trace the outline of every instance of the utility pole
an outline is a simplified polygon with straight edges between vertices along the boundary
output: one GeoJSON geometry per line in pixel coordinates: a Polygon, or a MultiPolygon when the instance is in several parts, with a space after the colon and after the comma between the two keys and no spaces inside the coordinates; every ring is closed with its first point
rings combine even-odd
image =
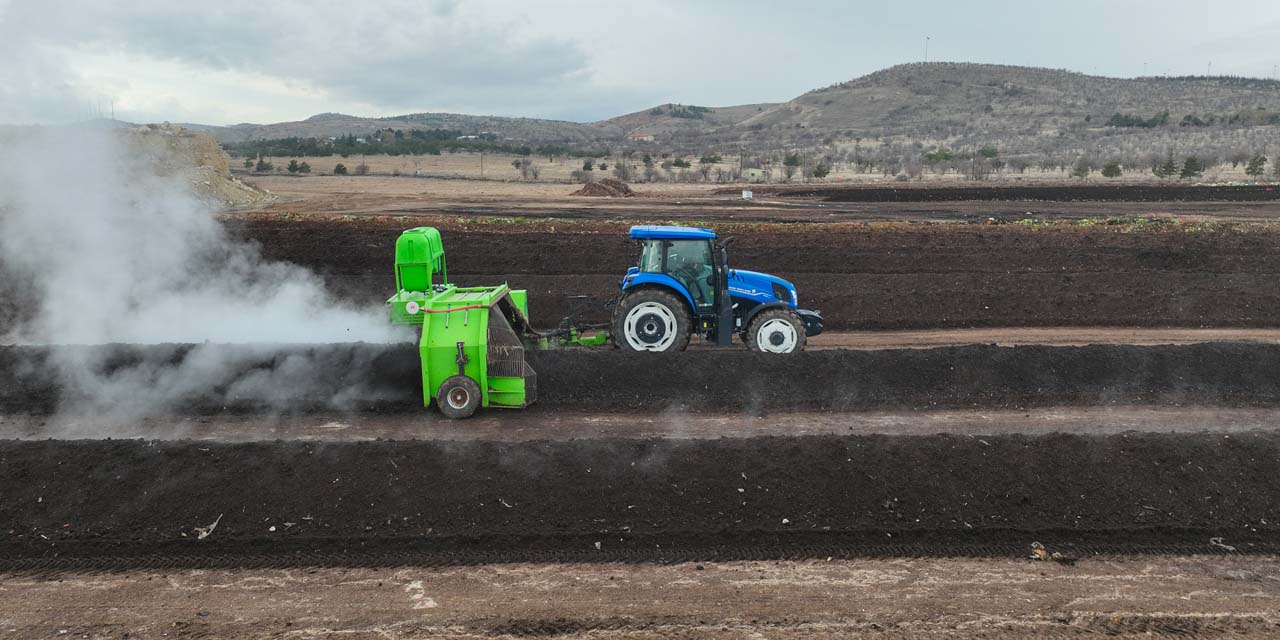
{"type": "Polygon", "coordinates": [[[1207,69],[1206,76],[1212,76],[1212,61],[1209,61],[1208,64],[1207,69]]]}
{"type": "Polygon", "coordinates": [[[929,50],[929,46],[931,37],[927,35],[925,39],[924,52],[924,61],[926,64],[929,60],[929,56],[928,54],[929,50]]]}
{"type": "Polygon", "coordinates": [[[482,150],[480,153],[480,177],[484,179],[484,153],[482,150]]]}

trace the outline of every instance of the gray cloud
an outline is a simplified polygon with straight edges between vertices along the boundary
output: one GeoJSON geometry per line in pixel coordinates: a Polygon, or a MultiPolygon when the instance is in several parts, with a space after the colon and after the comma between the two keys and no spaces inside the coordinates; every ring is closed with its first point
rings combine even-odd
{"type": "Polygon", "coordinates": [[[1,77],[9,81],[12,103],[23,102],[25,111],[47,113],[41,103],[93,98],[72,84],[72,61],[81,56],[122,54],[149,59],[180,62],[197,69],[265,74],[313,88],[331,100],[409,108],[420,105],[482,108],[500,97],[544,103],[558,96],[566,85],[589,77],[585,54],[577,43],[564,38],[526,35],[519,21],[478,12],[452,0],[398,0],[370,3],[287,0],[260,1],[230,0],[203,5],[198,12],[168,0],[134,0],[127,3],[77,2],[45,3],[20,1],[0,10],[0,36],[8,42],[0,50],[22,63],[1,77]]]}
{"type": "Polygon", "coordinates": [[[1241,0],[1211,11],[1196,0],[1081,0],[1070,4],[1028,3],[1023,0],[921,0],[910,6],[828,0],[782,3],[769,0],[646,0],[641,3],[583,3],[579,0],[465,0],[393,0],[363,3],[322,0],[223,0],[194,7],[169,0],[94,1],[0,0],[0,121],[57,119],[109,96],[125,96],[135,119],[207,119],[214,123],[294,119],[334,109],[376,116],[426,110],[595,120],[671,101],[715,106],[786,100],[806,91],[923,57],[923,38],[931,36],[930,58],[1061,68],[1112,76],[1203,73],[1212,61],[1214,73],[1268,76],[1279,62],[1280,25],[1273,0],[1241,0]]]}

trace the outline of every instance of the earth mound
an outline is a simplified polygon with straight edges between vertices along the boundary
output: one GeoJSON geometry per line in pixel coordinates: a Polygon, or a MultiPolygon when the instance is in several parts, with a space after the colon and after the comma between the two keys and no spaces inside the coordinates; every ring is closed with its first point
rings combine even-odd
{"type": "Polygon", "coordinates": [[[635,193],[626,182],[610,178],[606,178],[599,181],[586,184],[580,189],[569,195],[576,196],[615,197],[634,197],[635,193]]]}

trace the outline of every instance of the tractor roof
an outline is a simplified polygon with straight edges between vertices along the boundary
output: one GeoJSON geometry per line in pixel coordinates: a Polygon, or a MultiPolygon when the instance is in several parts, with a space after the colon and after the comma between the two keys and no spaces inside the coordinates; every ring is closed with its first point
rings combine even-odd
{"type": "Polygon", "coordinates": [[[716,239],[716,233],[708,229],[687,227],[651,225],[637,225],[630,228],[630,237],[634,239],[681,239],[685,240],[708,239],[716,239]]]}

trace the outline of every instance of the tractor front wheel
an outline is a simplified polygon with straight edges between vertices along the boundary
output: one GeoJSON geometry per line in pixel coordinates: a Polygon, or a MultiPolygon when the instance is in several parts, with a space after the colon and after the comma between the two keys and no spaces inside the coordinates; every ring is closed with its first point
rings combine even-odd
{"type": "Polygon", "coordinates": [[[806,343],[806,334],[804,324],[796,314],[787,309],[776,308],[763,310],[753,319],[746,333],[746,340],[749,347],[754,351],[769,353],[789,353],[802,351],[806,343]]]}
{"type": "Polygon", "coordinates": [[[460,419],[469,417],[474,414],[481,403],[481,389],[477,382],[465,375],[454,375],[442,382],[437,394],[437,404],[442,413],[447,417],[453,419],[460,419]]]}
{"type": "Polygon", "coordinates": [[[642,289],[627,295],[619,304],[615,312],[613,331],[615,343],[624,351],[670,352],[684,350],[689,343],[691,318],[687,306],[673,294],[659,289],[642,289]]]}

